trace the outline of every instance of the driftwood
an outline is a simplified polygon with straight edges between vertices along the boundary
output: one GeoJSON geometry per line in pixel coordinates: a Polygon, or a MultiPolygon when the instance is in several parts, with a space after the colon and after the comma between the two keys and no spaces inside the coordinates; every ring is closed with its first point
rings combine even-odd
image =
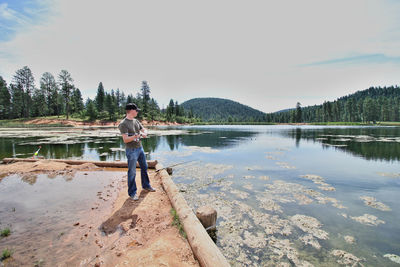
{"type": "Polygon", "coordinates": [[[176,210],[180,220],[187,235],[188,241],[196,258],[202,267],[225,267],[230,266],[226,259],[216,245],[212,240],[185,200],[182,196],[165,169],[159,164],[157,164],[156,169],[158,170],[163,169],[156,174],[161,176],[162,185],[168,196],[174,209],[176,210]]]}
{"type": "MultiPolygon", "coordinates": [[[[117,162],[97,161],[75,160],[53,159],[46,159],[47,161],[62,162],[71,165],[80,165],[86,163],[91,163],[99,167],[105,167],[124,168],[128,168],[128,165],[126,161],[122,162],[117,162]]],[[[44,159],[26,158],[3,158],[3,163],[24,162],[35,162],[44,159]]],[[[154,161],[147,161],[148,167],[150,169],[154,169],[157,164],[157,160],[152,160],[154,161]]],[[[137,162],[137,168],[139,168],[139,164],[137,162]]]]}

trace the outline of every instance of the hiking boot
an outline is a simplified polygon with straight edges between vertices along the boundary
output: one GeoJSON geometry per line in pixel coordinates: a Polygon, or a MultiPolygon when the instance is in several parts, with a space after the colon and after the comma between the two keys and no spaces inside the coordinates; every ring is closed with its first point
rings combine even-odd
{"type": "Polygon", "coordinates": [[[151,192],[156,192],[156,190],[150,186],[149,188],[144,188],[143,190],[151,192]]]}
{"type": "Polygon", "coordinates": [[[139,200],[139,198],[135,192],[134,196],[130,196],[131,199],[135,201],[139,200]]]}

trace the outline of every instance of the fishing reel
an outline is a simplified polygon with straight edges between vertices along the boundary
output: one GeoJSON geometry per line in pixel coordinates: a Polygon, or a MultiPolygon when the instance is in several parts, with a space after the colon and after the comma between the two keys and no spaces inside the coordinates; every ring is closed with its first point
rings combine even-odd
{"type": "Polygon", "coordinates": [[[139,135],[139,137],[134,139],[135,140],[132,140],[137,142],[141,140],[139,139],[145,138],[144,134],[142,133],[137,134],[133,133],[128,133],[128,136],[132,136],[139,135]]]}

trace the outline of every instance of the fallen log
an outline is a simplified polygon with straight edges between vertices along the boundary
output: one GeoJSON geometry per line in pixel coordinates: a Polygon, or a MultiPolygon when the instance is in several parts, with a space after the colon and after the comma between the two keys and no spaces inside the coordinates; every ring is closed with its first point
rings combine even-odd
{"type": "MultiPolygon", "coordinates": [[[[86,163],[91,163],[99,167],[105,167],[124,168],[128,168],[128,165],[126,161],[122,162],[123,161],[119,162],[97,161],[75,160],[54,159],[50,159],[20,158],[4,158],[2,161],[7,164],[17,162],[34,162],[42,160],[58,162],[62,162],[71,165],[80,165],[86,163]]],[[[147,161],[148,167],[150,169],[155,169],[155,168],[157,164],[157,160],[153,160],[151,161],[147,161]]],[[[137,162],[137,168],[139,168],[139,164],[137,162]]]]}
{"type": "Polygon", "coordinates": [[[189,243],[196,258],[202,267],[226,267],[230,266],[226,259],[208,234],[183,197],[167,172],[160,164],[156,164],[156,174],[161,176],[162,185],[168,196],[174,209],[175,209],[186,233],[189,243]]]}

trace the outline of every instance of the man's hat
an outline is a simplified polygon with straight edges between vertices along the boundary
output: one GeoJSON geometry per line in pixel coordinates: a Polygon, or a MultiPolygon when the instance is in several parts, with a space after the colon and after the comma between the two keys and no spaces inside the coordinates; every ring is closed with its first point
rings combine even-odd
{"type": "Polygon", "coordinates": [[[128,103],[127,105],[126,103],[126,108],[124,109],[129,110],[135,110],[140,111],[140,110],[137,106],[136,104],[132,103],[128,103]]]}

